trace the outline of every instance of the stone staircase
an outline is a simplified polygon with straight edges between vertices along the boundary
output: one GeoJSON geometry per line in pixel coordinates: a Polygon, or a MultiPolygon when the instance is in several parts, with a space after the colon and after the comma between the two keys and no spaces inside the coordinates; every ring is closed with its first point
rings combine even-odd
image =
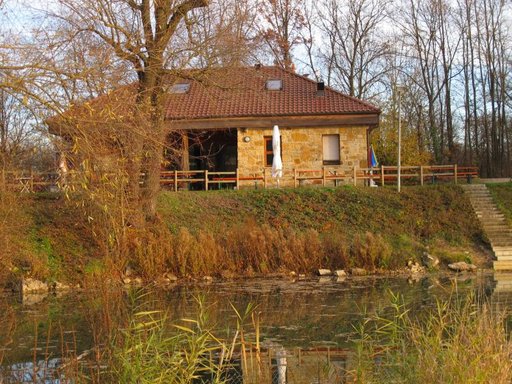
{"type": "Polygon", "coordinates": [[[480,221],[489,240],[496,259],[493,264],[495,270],[512,270],[512,230],[508,224],[503,214],[495,204],[491,195],[485,184],[468,184],[462,186],[465,191],[468,195],[475,212],[480,221]]]}

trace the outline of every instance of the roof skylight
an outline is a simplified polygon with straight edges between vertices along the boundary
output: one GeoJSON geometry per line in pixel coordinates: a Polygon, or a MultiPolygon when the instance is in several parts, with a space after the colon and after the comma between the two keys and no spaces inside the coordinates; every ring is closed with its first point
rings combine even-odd
{"type": "Polygon", "coordinates": [[[281,79],[270,79],[272,80],[267,80],[266,85],[266,89],[269,90],[273,90],[275,91],[284,89],[283,88],[283,84],[281,79]]]}
{"type": "Polygon", "coordinates": [[[190,89],[190,83],[176,83],[172,85],[170,89],[170,93],[177,94],[183,94],[187,93],[190,89]]]}

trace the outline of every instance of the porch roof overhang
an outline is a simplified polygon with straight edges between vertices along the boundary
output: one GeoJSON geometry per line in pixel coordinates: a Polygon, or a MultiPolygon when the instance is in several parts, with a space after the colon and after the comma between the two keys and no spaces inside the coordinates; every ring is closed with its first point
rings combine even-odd
{"type": "Polygon", "coordinates": [[[176,130],[211,130],[241,128],[270,128],[275,125],[292,128],[309,128],[339,126],[367,126],[371,131],[379,125],[379,113],[368,113],[364,114],[358,113],[353,114],[333,115],[284,116],[265,116],[251,117],[194,119],[172,120],[166,121],[166,127],[169,131],[176,130]]]}

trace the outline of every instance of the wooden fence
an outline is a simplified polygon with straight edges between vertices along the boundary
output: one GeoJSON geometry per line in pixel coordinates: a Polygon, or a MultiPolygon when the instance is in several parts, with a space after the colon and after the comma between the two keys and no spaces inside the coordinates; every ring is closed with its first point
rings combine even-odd
{"type": "MultiPolygon", "coordinates": [[[[398,168],[394,166],[383,166],[374,168],[359,168],[355,167],[349,170],[339,167],[324,167],[316,169],[298,169],[284,170],[283,181],[282,185],[298,187],[309,185],[335,186],[348,184],[381,185],[396,184],[398,179],[398,168]]],[[[240,189],[242,182],[244,187],[265,188],[276,185],[276,181],[271,175],[271,168],[264,168],[260,172],[249,174],[241,174],[238,170],[230,172],[215,172],[206,170],[176,171],[162,171],[160,181],[162,188],[175,191],[192,189],[201,190],[221,189],[225,188],[240,189]]],[[[429,165],[427,166],[401,166],[401,181],[405,184],[416,184],[435,183],[445,181],[457,183],[462,180],[470,183],[473,178],[478,177],[478,167],[462,167],[455,165],[429,165]]],[[[66,185],[72,185],[74,180],[73,173],[69,173],[65,181],[58,172],[22,172],[2,171],[2,184],[8,189],[26,193],[31,192],[59,190],[66,185]]]]}

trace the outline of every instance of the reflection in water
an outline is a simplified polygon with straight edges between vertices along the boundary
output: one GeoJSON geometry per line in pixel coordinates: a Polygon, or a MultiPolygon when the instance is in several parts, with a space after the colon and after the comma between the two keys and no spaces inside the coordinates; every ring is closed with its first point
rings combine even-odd
{"type": "Polygon", "coordinates": [[[59,368],[61,364],[61,358],[53,358],[46,360],[40,360],[35,363],[29,362],[25,362],[17,363],[7,367],[2,367],[0,371],[0,383],[34,383],[57,384],[69,383],[64,377],[59,377],[59,368]]]}
{"type": "MultiPolygon", "coordinates": [[[[195,297],[202,295],[207,305],[210,321],[222,335],[231,337],[238,321],[231,305],[242,311],[251,303],[256,304],[260,317],[261,349],[258,357],[253,347],[248,349],[246,363],[239,357],[230,364],[228,376],[233,383],[254,383],[263,382],[283,384],[322,383],[345,383],[347,370],[350,365],[352,340],[355,335],[352,327],[368,315],[390,311],[389,291],[402,294],[406,305],[418,314],[435,305],[436,299],[445,300],[454,296],[454,292],[475,292],[479,298],[489,298],[503,309],[512,301],[512,274],[480,274],[476,275],[455,275],[425,277],[414,282],[401,278],[350,278],[340,281],[268,279],[176,286],[167,291],[113,292],[90,295],[84,293],[68,295],[60,298],[48,296],[31,305],[20,303],[15,296],[5,295],[0,302],[0,313],[12,313],[16,319],[16,328],[9,333],[4,326],[0,327],[0,382],[26,382],[59,383],[65,382],[60,365],[69,356],[76,356],[107,341],[115,329],[125,327],[131,312],[146,310],[161,310],[167,312],[172,323],[182,318],[193,318],[197,313],[195,297]]],[[[247,329],[246,340],[254,340],[256,336],[252,329],[247,329]]],[[[0,314],[0,326],[4,320],[0,314]]]]}

